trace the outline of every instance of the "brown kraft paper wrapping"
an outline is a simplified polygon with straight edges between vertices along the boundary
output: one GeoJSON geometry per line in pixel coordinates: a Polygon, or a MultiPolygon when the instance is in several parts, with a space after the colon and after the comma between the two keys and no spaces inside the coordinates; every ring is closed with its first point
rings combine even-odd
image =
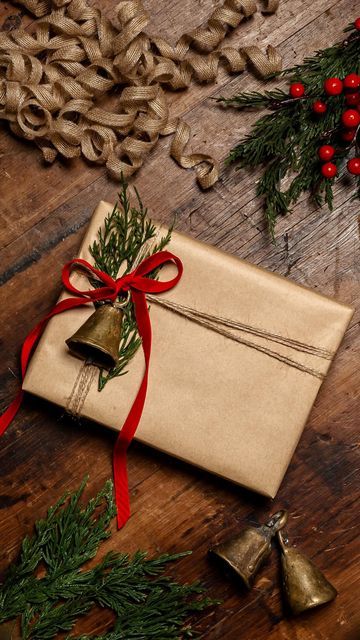
{"type": "MultiPolygon", "coordinates": [[[[255,349],[237,342],[155,303],[151,303],[150,313],[153,335],[148,392],[143,415],[135,437],[140,441],[269,497],[275,496],[296,447],[321,384],[322,380],[255,349]]],[[[179,257],[184,265],[184,275],[175,289],[160,295],[166,299],[211,315],[229,319],[335,353],[338,348],[353,313],[351,308],[182,234],[173,232],[169,250],[179,257]]],[[[54,317],[48,324],[33,356],[23,385],[23,389],[66,408],[83,361],[70,354],[65,342],[95,309],[90,304],[54,317]]],[[[127,374],[111,381],[99,393],[95,374],[80,415],[119,431],[133,402],[144,372],[143,352],[140,348],[131,363],[127,374]]],[[[241,337],[324,374],[329,370],[330,360],[241,331],[241,337]]],[[[113,209],[109,203],[100,202],[93,215],[78,256],[92,262],[88,249],[105,217],[113,209]]],[[[76,274],[73,281],[81,288],[88,288],[88,281],[81,275],[76,274]]],[[[173,266],[164,266],[160,278],[167,279],[173,266]]]]}

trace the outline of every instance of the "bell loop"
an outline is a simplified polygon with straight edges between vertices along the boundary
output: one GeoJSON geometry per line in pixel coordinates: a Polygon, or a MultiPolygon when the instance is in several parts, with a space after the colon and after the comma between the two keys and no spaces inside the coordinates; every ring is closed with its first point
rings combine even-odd
{"type": "Polygon", "coordinates": [[[113,302],[113,306],[118,309],[124,309],[128,304],[131,298],[131,294],[129,289],[126,293],[126,296],[122,301],[118,299],[113,302]]]}
{"type": "Polygon", "coordinates": [[[287,510],[283,509],[284,510],[280,510],[271,516],[269,520],[265,526],[272,530],[273,535],[282,529],[286,525],[288,518],[288,514],[287,510]]]}
{"type": "Polygon", "coordinates": [[[283,552],[285,553],[288,547],[289,541],[287,537],[284,537],[282,532],[278,530],[277,534],[277,538],[282,551],[283,552]]]}

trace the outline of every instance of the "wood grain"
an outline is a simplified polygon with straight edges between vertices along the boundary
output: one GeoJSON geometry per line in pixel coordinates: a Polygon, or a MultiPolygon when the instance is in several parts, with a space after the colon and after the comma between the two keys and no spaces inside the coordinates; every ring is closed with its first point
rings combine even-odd
{"type": "MultiPolygon", "coordinates": [[[[268,240],[260,203],[254,196],[256,172],[250,175],[222,167],[221,179],[210,193],[199,192],[192,172],[180,169],[168,156],[170,139],[162,139],[134,180],[154,218],[170,223],[175,213],[178,229],[354,306],[357,310],[337,357],[319,395],[309,421],[276,500],[269,501],[136,443],[130,450],[129,469],[133,515],[125,529],[105,544],[103,552],[111,548],[133,551],[144,547],[150,552],[194,549],[194,554],[173,567],[173,574],[182,581],[202,579],[213,596],[223,599],[223,604],[198,618],[198,628],[205,640],[360,640],[360,577],[358,532],[359,466],[359,396],[360,316],[358,201],[353,201],[347,184],[337,183],[334,212],[312,209],[305,196],[278,225],[276,246],[268,240]],[[236,533],[246,523],[258,523],[279,507],[290,508],[289,536],[297,547],[314,559],[340,591],[335,603],[295,620],[288,616],[279,588],[279,560],[276,552],[261,573],[254,589],[248,594],[224,579],[205,557],[210,545],[236,533]]],[[[116,187],[101,168],[91,167],[80,160],[44,165],[39,151],[30,144],[17,140],[2,126],[0,133],[0,252],[0,308],[2,363],[0,374],[0,408],[4,408],[18,386],[18,356],[22,339],[58,298],[60,266],[76,253],[82,235],[98,199],[115,199],[116,187]]],[[[91,475],[86,495],[93,494],[111,474],[111,454],[115,434],[90,423],[78,424],[50,405],[30,397],[1,442],[0,485],[0,507],[1,571],[15,558],[20,541],[35,520],[67,488],[74,489],[87,471],[91,475]]],[[[278,45],[287,66],[302,61],[303,57],[340,39],[345,25],[356,18],[359,7],[355,0],[282,0],[278,14],[267,18],[259,12],[230,36],[232,45],[254,42],[278,45]]],[[[198,86],[170,96],[173,112],[183,116],[192,128],[191,148],[204,149],[223,161],[232,145],[246,132],[256,115],[221,109],[209,96],[230,95],[240,90],[262,87],[248,72],[233,78],[221,70],[216,85],[198,86]]],[[[174,43],[181,33],[204,20],[216,3],[211,0],[144,0],[151,17],[150,31],[164,36],[174,43]]],[[[0,25],[3,30],[31,20],[8,2],[0,2],[0,25]]],[[[102,632],[104,620],[99,612],[83,621],[77,631],[102,632]]],[[[96,0],[110,17],[114,14],[115,2],[96,0]]]]}

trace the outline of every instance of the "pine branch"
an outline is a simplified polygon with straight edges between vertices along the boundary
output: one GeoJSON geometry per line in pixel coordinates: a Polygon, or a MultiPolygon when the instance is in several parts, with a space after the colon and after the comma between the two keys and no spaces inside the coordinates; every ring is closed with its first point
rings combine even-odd
{"type": "Polygon", "coordinates": [[[66,494],[59,502],[49,509],[46,519],[38,521],[35,526],[35,535],[24,539],[19,561],[10,567],[5,582],[0,591],[0,623],[8,619],[21,614],[24,610],[26,602],[35,607],[47,599],[47,589],[54,588],[54,597],[58,597],[61,591],[63,576],[68,575],[72,580],[80,566],[95,556],[101,541],[110,535],[108,526],[115,513],[111,481],[107,483],[97,497],[89,502],[86,508],[81,508],[79,503],[86,481],[85,479],[78,491],[72,495],[66,494]],[[46,566],[46,578],[39,581],[36,576],[36,570],[42,565],[46,566]],[[103,512],[95,513],[103,507],[103,512]]]}
{"type": "MultiPolygon", "coordinates": [[[[89,612],[93,605],[112,610],[117,618],[113,628],[98,640],[136,639],[175,640],[191,632],[191,627],[186,627],[186,620],[191,613],[202,610],[215,602],[203,597],[203,588],[197,583],[190,585],[179,585],[163,574],[168,564],[185,556],[189,553],[167,554],[148,560],[146,553],[138,551],[133,557],[122,553],[109,553],[94,568],[83,570],[83,565],[96,555],[100,543],[110,535],[109,524],[115,513],[112,492],[112,483],[108,482],[98,496],[83,507],[78,503],[85,484],[73,495],[67,494],[53,507],[49,509],[47,518],[36,523],[34,536],[24,539],[19,561],[9,569],[4,582],[0,587],[0,623],[21,616],[21,640],[51,640],[57,633],[71,631],[78,618],[89,612]]],[[[82,636],[80,640],[91,640],[86,636],[82,636]]]]}
{"type": "MultiPolygon", "coordinates": [[[[141,260],[162,250],[170,242],[172,228],[151,247],[151,241],[156,237],[157,229],[147,214],[147,210],[144,206],[136,189],[136,206],[131,205],[126,181],[122,178],[118,204],[116,204],[110,215],[105,219],[104,228],[99,230],[97,239],[90,248],[90,252],[94,260],[95,267],[116,278],[120,272],[125,275],[133,269],[137,260],[141,260]],[[145,246],[149,243],[149,247],[145,246]]],[[[117,365],[109,371],[100,370],[98,388],[100,392],[109,380],[127,373],[127,367],[141,345],[141,340],[138,333],[132,301],[123,309],[124,313],[122,328],[122,335],[119,347],[119,357],[117,365]]],[[[147,276],[154,279],[158,276],[158,269],[147,276]]],[[[96,287],[100,285],[96,282],[91,283],[96,287]]]]}
{"type": "MultiPolygon", "coordinates": [[[[227,159],[227,164],[235,163],[238,169],[261,167],[263,171],[255,192],[263,198],[265,214],[270,232],[273,238],[277,216],[286,214],[304,192],[308,192],[316,206],[321,206],[324,202],[332,209],[334,180],[322,176],[318,150],[322,144],[331,144],[337,149],[333,162],[340,177],[343,173],[346,158],[355,151],[358,156],[359,129],[350,145],[342,140],[340,120],[345,107],[345,95],[326,96],[327,112],[320,116],[315,114],[312,107],[314,100],[324,98],[324,81],[330,77],[344,77],[351,73],[360,73],[360,33],[354,30],[354,25],[349,26],[350,35],[343,41],[304,60],[303,64],[284,71],[279,76],[286,77],[292,83],[301,82],[306,90],[304,96],[293,98],[281,88],[263,92],[245,92],[228,99],[220,98],[218,102],[241,109],[265,109],[269,112],[257,120],[252,129],[232,150],[227,159]]],[[[355,179],[358,198],[360,179],[355,179]]]]}
{"type": "Polygon", "coordinates": [[[228,106],[233,106],[239,109],[248,108],[274,108],[273,105],[283,102],[289,98],[288,94],[281,89],[277,89],[270,91],[266,91],[262,93],[256,91],[244,92],[231,98],[219,97],[216,102],[221,102],[228,106]]]}

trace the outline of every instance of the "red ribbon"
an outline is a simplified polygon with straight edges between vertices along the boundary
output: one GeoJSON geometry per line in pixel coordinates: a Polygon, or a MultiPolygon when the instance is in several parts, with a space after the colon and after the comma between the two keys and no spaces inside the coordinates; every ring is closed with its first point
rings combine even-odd
{"type": "MultiPolygon", "coordinates": [[[[65,265],[62,272],[62,281],[65,288],[77,296],[64,299],[57,303],[51,311],[33,329],[26,338],[23,344],[21,354],[21,375],[23,380],[34,347],[39,339],[49,319],[58,314],[73,308],[97,301],[110,301],[115,302],[120,293],[130,292],[134,307],[136,321],[143,348],[145,363],[145,372],[137,394],[129,413],[118,436],[114,449],[113,458],[113,469],[118,529],[125,525],[130,515],[130,509],[126,460],[127,449],[133,438],[141,418],[146,396],[151,348],[152,336],[150,318],[145,293],[157,294],[170,290],[178,283],[182,275],[183,267],[181,260],[168,251],[161,251],[147,258],[136,267],[134,271],[115,280],[110,276],[94,267],[85,260],[81,259],[72,260],[65,265]],[[70,275],[75,268],[83,268],[104,284],[99,288],[82,291],[73,286],[70,281],[70,275]],[[177,266],[177,274],[173,279],[166,281],[155,280],[145,277],[169,261],[177,266]]],[[[19,409],[23,398],[22,388],[16,398],[0,418],[0,436],[4,433],[19,409]]]]}

